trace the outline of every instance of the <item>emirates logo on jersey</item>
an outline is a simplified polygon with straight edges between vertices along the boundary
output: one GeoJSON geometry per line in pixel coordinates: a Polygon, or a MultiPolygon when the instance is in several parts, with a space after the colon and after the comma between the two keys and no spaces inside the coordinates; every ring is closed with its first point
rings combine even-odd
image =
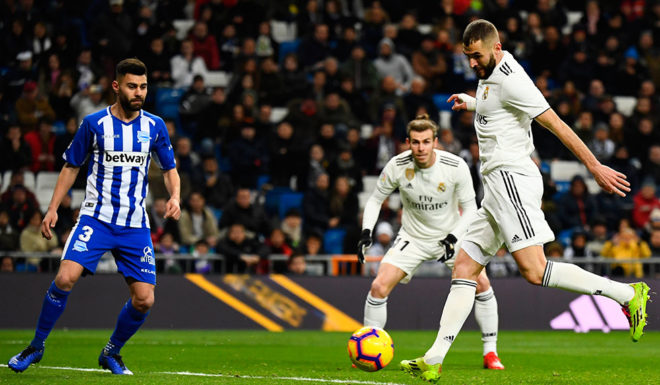
{"type": "Polygon", "coordinates": [[[489,86],[486,86],[484,92],[482,96],[482,99],[485,100],[487,99],[489,90],[489,86]]]}
{"type": "Polygon", "coordinates": [[[437,188],[437,190],[441,192],[445,192],[446,190],[446,186],[444,182],[440,182],[437,188]]]}
{"type": "Polygon", "coordinates": [[[405,171],[405,176],[407,180],[411,180],[414,178],[415,174],[415,172],[413,168],[407,168],[405,171]]]}

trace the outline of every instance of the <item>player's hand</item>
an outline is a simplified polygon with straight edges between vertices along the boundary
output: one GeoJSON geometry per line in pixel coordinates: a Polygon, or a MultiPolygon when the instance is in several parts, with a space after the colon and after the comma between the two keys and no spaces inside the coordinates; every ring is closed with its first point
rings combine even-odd
{"type": "Polygon", "coordinates": [[[357,257],[360,264],[364,264],[365,260],[365,253],[367,249],[371,246],[372,242],[371,231],[368,229],[364,229],[361,234],[361,237],[358,243],[357,257]]]}
{"type": "Polygon", "coordinates": [[[166,206],[166,212],[164,216],[165,219],[169,218],[173,218],[173,219],[178,221],[180,217],[181,213],[180,207],[178,199],[174,198],[170,198],[167,203],[166,206]]]}
{"type": "Polygon", "coordinates": [[[42,222],[41,227],[41,233],[44,238],[48,240],[52,238],[51,228],[54,228],[58,220],[58,215],[56,210],[51,210],[49,209],[46,214],[42,222]]]}
{"type": "Polygon", "coordinates": [[[438,245],[444,248],[445,252],[444,256],[438,259],[438,261],[443,262],[450,259],[454,256],[455,252],[455,245],[458,239],[452,234],[448,234],[445,239],[438,241],[438,245]]]}
{"type": "Polygon", "coordinates": [[[599,186],[605,191],[609,193],[615,193],[621,197],[625,197],[627,192],[631,192],[630,184],[626,179],[626,175],[600,163],[592,170],[590,170],[599,186]]]}
{"type": "Polygon", "coordinates": [[[452,94],[447,101],[449,103],[453,102],[454,103],[451,108],[455,111],[465,110],[472,111],[476,110],[476,99],[473,97],[464,93],[458,94],[452,94]]]}

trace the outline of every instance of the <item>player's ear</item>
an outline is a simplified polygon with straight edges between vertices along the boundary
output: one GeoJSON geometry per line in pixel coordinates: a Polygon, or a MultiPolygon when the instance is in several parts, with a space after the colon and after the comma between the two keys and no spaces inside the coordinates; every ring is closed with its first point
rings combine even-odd
{"type": "Polygon", "coordinates": [[[112,87],[115,92],[117,92],[119,89],[119,84],[117,80],[113,80],[112,83],[112,87]]]}

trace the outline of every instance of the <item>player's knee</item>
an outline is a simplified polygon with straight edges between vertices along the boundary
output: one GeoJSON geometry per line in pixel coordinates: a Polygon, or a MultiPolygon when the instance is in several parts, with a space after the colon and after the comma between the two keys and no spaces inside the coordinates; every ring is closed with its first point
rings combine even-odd
{"type": "Polygon", "coordinates": [[[59,271],[55,279],[55,284],[59,289],[67,291],[71,291],[73,287],[78,280],[79,276],[70,272],[66,271],[59,271]]]}
{"type": "Polygon", "coordinates": [[[370,292],[372,297],[379,298],[384,298],[388,296],[391,290],[391,288],[387,285],[379,280],[374,280],[371,285],[371,290],[370,292]]]}
{"type": "Polygon", "coordinates": [[[523,277],[530,283],[534,285],[540,286],[542,284],[543,278],[543,270],[533,269],[526,269],[520,268],[520,272],[523,277]]]}
{"type": "Polygon", "coordinates": [[[135,294],[132,299],[132,303],[134,308],[143,313],[145,313],[149,311],[153,305],[155,301],[155,297],[153,293],[146,293],[142,294],[135,294]]]}

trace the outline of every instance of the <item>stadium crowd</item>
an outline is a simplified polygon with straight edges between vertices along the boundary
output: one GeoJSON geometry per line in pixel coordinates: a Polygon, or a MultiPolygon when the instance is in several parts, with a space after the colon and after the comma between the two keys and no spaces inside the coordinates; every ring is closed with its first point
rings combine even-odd
{"type": "MultiPolygon", "coordinates": [[[[406,149],[406,122],[422,112],[440,121],[439,146],[464,158],[471,170],[476,192],[480,192],[479,161],[472,112],[452,113],[449,119],[440,119],[448,94],[476,89],[477,80],[462,52],[461,36],[464,26],[475,18],[487,18],[498,27],[503,48],[516,55],[561,118],[574,128],[600,161],[626,174],[633,190],[624,200],[603,192],[591,193],[586,179],[577,174],[570,182],[553,180],[549,167],[553,160],[576,160],[552,134],[535,123],[533,131],[537,159],[545,180],[543,210],[559,240],[546,246],[548,256],[574,258],[600,256],[622,259],[660,256],[660,94],[660,0],[593,1],[513,0],[382,1],[360,0],[167,0],[4,0],[0,2],[0,170],[7,186],[0,198],[0,251],[60,252],[79,211],[68,198],[60,205],[56,239],[47,241],[40,236],[41,204],[25,182],[25,173],[56,172],[63,166],[62,156],[83,117],[115,102],[111,86],[115,64],[124,57],[138,57],[148,66],[149,92],[144,108],[164,117],[174,146],[182,185],[183,212],[180,222],[162,220],[167,194],[156,166],[149,172],[152,203],[148,209],[155,250],[165,255],[187,252],[197,256],[214,252],[225,256],[228,271],[269,272],[268,255],[285,254],[290,259],[275,271],[304,272],[306,255],[355,253],[361,225],[360,195],[364,190],[365,176],[377,176],[389,158],[406,149]],[[287,40],[274,38],[273,25],[292,27],[296,32],[287,40]],[[220,71],[230,76],[226,85],[209,87],[206,83],[220,71]],[[616,100],[632,100],[634,108],[626,112],[616,100]]],[[[375,255],[387,249],[401,222],[396,206],[386,202],[376,232],[375,255]]],[[[40,259],[3,257],[1,271],[40,269],[40,259]]],[[[616,274],[643,276],[641,264],[614,265],[616,274]]],[[[164,259],[159,269],[175,273],[183,268],[176,259],[164,259]]],[[[200,259],[193,267],[198,272],[210,271],[210,263],[200,259]]],[[[75,188],[86,188],[82,172],[75,188]]],[[[515,274],[500,270],[492,275],[515,274]]]]}

